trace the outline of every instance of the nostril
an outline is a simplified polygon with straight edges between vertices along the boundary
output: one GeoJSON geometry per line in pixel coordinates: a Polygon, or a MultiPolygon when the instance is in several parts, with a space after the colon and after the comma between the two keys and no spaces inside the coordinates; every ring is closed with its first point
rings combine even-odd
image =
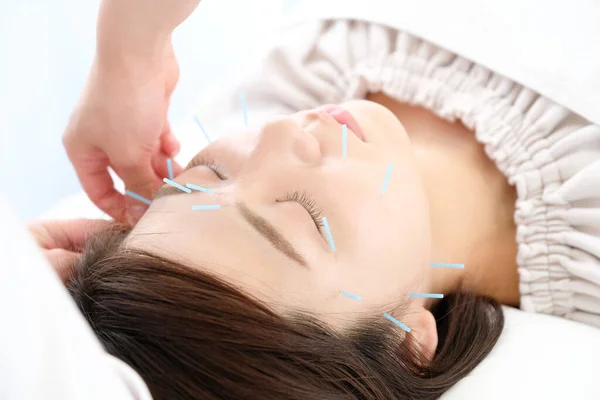
{"type": "Polygon", "coordinates": [[[301,119],[297,120],[298,126],[305,132],[311,134],[313,133],[321,127],[327,124],[335,121],[335,119],[325,112],[318,110],[313,110],[309,111],[303,112],[301,119]]]}
{"type": "Polygon", "coordinates": [[[313,110],[305,111],[303,114],[304,119],[310,122],[325,122],[334,120],[332,116],[327,112],[325,106],[313,110]]]}
{"type": "Polygon", "coordinates": [[[316,116],[310,116],[307,124],[307,119],[304,119],[295,123],[295,128],[290,133],[293,138],[293,152],[299,160],[306,164],[312,165],[320,163],[321,155],[321,150],[319,141],[310,133],[312,128],[322,123],[320,118],[316,116]]]}

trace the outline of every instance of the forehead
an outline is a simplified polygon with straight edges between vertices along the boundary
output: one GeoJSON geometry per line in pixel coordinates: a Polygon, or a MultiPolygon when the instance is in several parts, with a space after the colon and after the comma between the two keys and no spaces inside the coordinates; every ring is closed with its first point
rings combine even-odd
{"type": "Polygon", "coordinates": [[[171,260],[180,262],[199,270],[215,274],[233,283],[237,283],[244,287],[277,286],[275,282],[270,282],[273,268],[282,268],[294,271],[300,268],[276,251],[246,223],[233,205],[229,204],[218,210],[210,210],[192,211],[191,205],[196,204],[203,195],[177,195],[165,197],[155,201],[147,213],[133,230],[128,240],[128,245],[157,254],[171,260]]]}
{"type": "Polygon", "coordinates": [[[235,153],[242,152],[247,152],[252,150],[256,146],[259,135],[260,129],[254,128],[247,128],[245,129],[227,133],[220,136],[207,145],[203,146],[194,147],[195,150],[187,154],[188,157],[183,157],[191,160],[194,157],[203,153],[218,154],[220,155],[231,152],[235,153]]]}

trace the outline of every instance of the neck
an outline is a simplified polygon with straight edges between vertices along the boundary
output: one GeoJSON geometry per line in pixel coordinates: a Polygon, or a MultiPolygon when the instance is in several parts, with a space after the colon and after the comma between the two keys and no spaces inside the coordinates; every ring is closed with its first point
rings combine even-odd
{"type": "Polygon", "coordinates": [[[459,287],[492,297],[506,305],[518,305],[519,297],[516,261],[516,230],[513,220],[516,193],[485,153],[482,145],[476,142],[473,134],[461,124],[452,124],[430,115],[421,115],[412,111],[411,116],[419,121],[415,126],[411,138],[430,203],[430,212],[432,224],[433,261],[465,264],[465,269],[459,270],[441,268],[431,272],[433,289],[443,293],[454,293],[459,287]]]}
{"type": "Polygon", "coordinates": [[[486,155],[481,144],[476,141],[473,133],[459,123],[451,123],[437,117],[427,110],[399,103],[384,97],[377,101],[388,107],[402,122],[410,137],[430,204],[432,240],[432,262],[465,264],[465,269],[430,268],[430,290],[434,293],[451,294],[460,288],[492,297],[505,305],[518,305],[519,297],[516,257],[517,246],[515,240],[516,230],[513,220],[516,195],[513,187],[509,186],[506,179],[486,155]]]}

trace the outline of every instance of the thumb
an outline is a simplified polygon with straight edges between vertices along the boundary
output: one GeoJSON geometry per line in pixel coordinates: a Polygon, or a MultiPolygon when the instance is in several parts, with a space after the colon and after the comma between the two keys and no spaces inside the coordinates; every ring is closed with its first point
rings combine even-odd
{"type": "Polygon", "coordinates": [[[105,220],[79,219],[73,220],[42,220],[34,221],[29,223],[29,229],[39,246],[45,249],[52,250],[50,249],[60,248],[68,250],[74,250],[83,248],[88,239],[94,234],[110,225],[110,222],[105,220]]]}
{"type": "Polygon", "coordinates": [[[44,252],[46,258],[60,278],[63,283],[66,283],[70,277],[73,273],[73,268],[81,256],[81,254],[63,249],[52,249],[44,252]]]}

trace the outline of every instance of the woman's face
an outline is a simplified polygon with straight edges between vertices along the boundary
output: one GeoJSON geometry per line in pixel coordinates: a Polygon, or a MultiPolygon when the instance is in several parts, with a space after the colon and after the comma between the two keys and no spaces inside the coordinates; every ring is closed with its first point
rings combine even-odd
{"type": "Polygon", "coordinates": [[[353,101],[340,105],[302,112],[267,123],[259,130],[252,130],[216,141],[201,151],[175,181],[181,185],[192,184],[211,189],[214,193],[193,191],[190,195],[168,186],[160,190],[148,211],[133,231],[128,242],[130,246],[147,250],[215,274],[235,284],[278,311],[301,310],[315,314],[328,323],[339,325],[349,320],[350,313],[382,311],[391,313],[397,305],[408,301],[407,293],[419,291],[427,287],[430,244],[428,203],[406,132],[396,117],[384,107],[368,101],[353,101]],[[344,154],[342,127],[344,123],[348,125],[346,158],[344,154]],[[220,209],[192,210],[193,205],[220,205],[220,209]],[[382,191],[389,164],[393,164],[385,192],[382,191]],[[325,217],[329,227],[335,252],[322,221],[325,217]],[[362,297],[360,301],[343,296],[342,291],[362,297]]]}

